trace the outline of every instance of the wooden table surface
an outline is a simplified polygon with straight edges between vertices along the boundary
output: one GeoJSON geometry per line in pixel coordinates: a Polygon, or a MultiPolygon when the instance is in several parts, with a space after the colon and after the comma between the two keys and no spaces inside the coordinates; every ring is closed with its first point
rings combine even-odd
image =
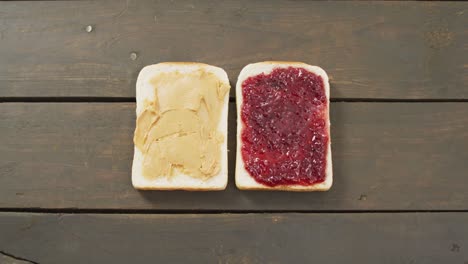
{"type": "Polygon", "coordinates": [[[468,2],[262,1],[142,1],[46,1],[0,2],[0,263],[336,263],[468,263],[468,2]],[[237,190],[234,183],[236,117],[234,88],[231,93],[229,120],[229,185],[223,192],[151,192],[134,190],[131,185],[132,139],[135,122],[135,83],[137,74],[143,66],[164,61],[198,61],[225,68],[233,86],[242,67],[249,63],[273,59],[299,61],[322,66],[331,76],[331,110],[334,174],[334,187],[326,193],[251,192],[237,190]]]}

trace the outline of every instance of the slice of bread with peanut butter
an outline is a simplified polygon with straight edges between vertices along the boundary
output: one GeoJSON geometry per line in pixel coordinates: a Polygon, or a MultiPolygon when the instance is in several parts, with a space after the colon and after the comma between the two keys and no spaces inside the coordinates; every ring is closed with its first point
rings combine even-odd
{"type": "Polygon", "coordinates": [[[222,190],[226,188],[228,176],[227,165],[227,122],[230,85],[226,72],[220,68],[200,63],[177,63],[167,62],[148,66],[142,69],[138,77],[136,85],[136,127],[134,137],[134,156],[132,170],[132,181],[134,188],[146,190],[188,190],[199,191],[222,190]]]}

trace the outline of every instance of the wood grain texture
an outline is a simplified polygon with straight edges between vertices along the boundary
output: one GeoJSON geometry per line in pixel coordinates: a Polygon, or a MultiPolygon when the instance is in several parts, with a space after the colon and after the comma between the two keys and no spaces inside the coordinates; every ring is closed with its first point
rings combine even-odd
{"type": "Polygon", "coordinates": [[[468,140],[468,103],[331,103],[331,128],[334,174],[334,185],[328,193],[290,193],[238,191],[234,183],[235,145],[235,107],[231,102],[229,117],[229,182],[227,190],[222,192],[179,192],[135,191],[131,184],[131,166],[133,155],[133,132],[135,124],[135,103],[2,103],[0,110],[0,208],[44,208],[190,210],[260,210],[293,210],[302,211],[325,210],[468,210],[467,180],[468,140]]]}
{"type": "Polygon", "coordinates": [[[72,1],[0,2],[0,97],[61,96],[84,97],[134,97],[136,76],[143,66],[163,61],[200,61],[225,68],[233,85],[242,67],[249,63],[266,60],[296,60],[322,66],[332,77],[332,98],[450,99],[468,99],[468,93],[468,2],[382,2],[340,1],[336,2],[294,1],[145,1],[72,1]],[[88,25],[93,26],[90,33],[85,30],[88,25]]]}
{"type": "Polygon", "coordinates": [[[40,263],[146,263],[150,262],[167,263],[186,263],[189,258],[191,263],[401,263],[466,263],[468,259],[468,225],[468,213],[448,213],[426,214],[422,213],[400,214],[309,214],[185,215],[74,215],[0,213],[0,250],[40,263]]]}

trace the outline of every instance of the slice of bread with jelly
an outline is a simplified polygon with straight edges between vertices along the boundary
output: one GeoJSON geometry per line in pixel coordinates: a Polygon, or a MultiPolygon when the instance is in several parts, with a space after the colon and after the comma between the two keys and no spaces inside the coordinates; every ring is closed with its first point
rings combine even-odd
{"type": "Polygon", "coordinates": [[[135,144],[132,171],[132,181],[134,188],[146,190],[190,190],[199,191],[222,190],[226,188],[228,178],[227,161],[227,122],[230,85],[226,72],[220,68],[200,63],[182,63],[161,63],[144,67],[139,74],[136,85],[136,114],[137,118],[134,139],[135,144]]]}
{"type": "Polygon", "coordinates": [[[328,76],[324,70],[319,67],[299,62],[281,62],[269,61],[250,64],[244,67],[239,75],[236,87],[237,113],[237,152],[235,181],[238,188],[244,190],[317,191],[327,191],[332,185],[332,166],[329,109],[329,100],[330,96],[328,76]]]}

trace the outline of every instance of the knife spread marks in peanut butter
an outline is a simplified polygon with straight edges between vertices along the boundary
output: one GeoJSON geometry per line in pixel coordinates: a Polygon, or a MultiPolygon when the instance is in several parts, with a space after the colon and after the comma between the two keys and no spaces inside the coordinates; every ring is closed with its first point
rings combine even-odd
{"type": "Polygon", "coordinates": [[[212,73],[200,69],[189,73],[171,72],[158,73],[150,81],[156,91],[154,100],[144,102],[144,110],[137,116],[137,124],[134,137],[134,142],[137,148],[142,152],[144,157],[142,174],[149,179],[154,179],[160,177],[169,177],[179,172],[201,179],[207,179],[217,174],[220,170],[221,146],[224,140],[223,134],[218,129],[224,105],[224,98],[230,87],[222,82],[212,73]]]}

